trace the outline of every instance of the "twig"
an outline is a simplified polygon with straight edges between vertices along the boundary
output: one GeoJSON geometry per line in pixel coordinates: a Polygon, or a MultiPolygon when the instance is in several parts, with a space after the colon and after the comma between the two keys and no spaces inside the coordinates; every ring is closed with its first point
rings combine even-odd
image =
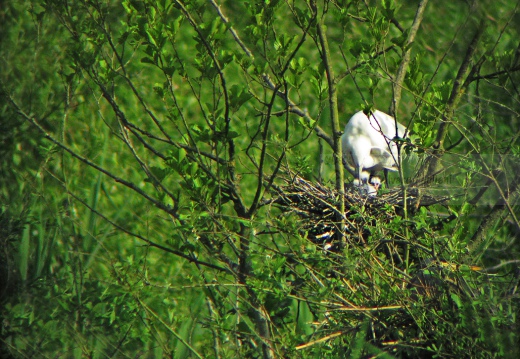
{"type": "MultiPolygon", "coordinates": [[[[228,29],[234,38],[237,43],[242,49],[245,52],[248,57],[253,57],[253,54],[241,40],[239,36],[232,26],[231,25],[228,29]]],[[[210,3],[213,5],[222,21],[226,24],[230,23],[229,22],[229,21],[226,16],[225,16],[221,10],[220,5],[217,4],[214,0],[210,0],[210,3]]]]}
{"type": "Polygon", "coordinates": [[[503,261],[500,263],[494,266],[485,268],[482,270],[480,271],[484,272],[488,272],[496,270],[508,265],[515,265],[520,266],[520,260],[509,260],[507,261],[503,261]]]}
{"type": "Polygon", "coordinates": [[[338,331],[326,336],[316,340],[303,344],[299,345],[294,348],[297,350],[301,350],[312,346],[321,343],[332,339],[344,334],[346,332],[344,331],[338,331]]]}

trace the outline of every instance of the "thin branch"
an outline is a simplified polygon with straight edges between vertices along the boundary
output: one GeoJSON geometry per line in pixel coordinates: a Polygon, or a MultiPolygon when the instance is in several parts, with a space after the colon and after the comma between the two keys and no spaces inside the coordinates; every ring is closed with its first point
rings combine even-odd
{"type": "MultiPolygon", "coordinates": [[[[390,45],[390,46],[376,53],[372,56],[371,55],[368,59],[355,64],[354,66],[349,68],[344,72],[336,76],[335,81],[337,84],[347,76],[350,76],[354,71],[363,66],[373,61],[379,57],[389,52],[394,49],[395,49],[396,45],[390,45]]],[[[346,58],[342,50],[342,54],[344,59],[346,58]]]]}
{"type": "Polygon", "coordinates": [[[487,267],[482,270],[484,272],[489,272],[497,270],[505,266],[511,265],[515,265],[516,267],[520,267],[520,260],[509,260],[507,261],[503,261],[496,265],[491,267],[487,267]]]}
{"type": "Polygon", "coordinates": [[[265,159],[268,143],[267,139],[269,128],[271,116],[271,112],[276,98],[276,89],[272,95],[271,100],[267,107],[267,112],[263,130],[262,133],[262,146],[260,154],[260,159],[258,167],[258,178],[257,187],[254,198],[249,210],[247,218],[250,218],[255,212],[257,208],[262,195],[264,177],[263,173],[264,169],[265,159]]]}
{"type": "Polygon", "coordinates": [[[411,45],[414,41],[420,25],[422,21],[424,13],[428,0],[422,0],[419,4],[407,39],[403,49],[402,59],[393,84],[393,91],[394,93],[392,102],[389,109],[389,114],[396,119],[396,113],[401,97],[402,87],[410,59],[411,49],[411,45]]]}
{"type": "MultiPolygon", "coordinates": [[[[135,233],[116,223],[97,210],[91,206],[85,201],[70,191],[66,189],[67,194],[72,197],[93,213],[98,216],[118,230],[131,236],[141,240],[151,247],[153,247],[180,257],[192,263],[214,269],[234,275],[234,273],[230,269],[223,267],[197,259],[194,255],[189,255],[154,242],[147,238],[139,234],[135,233]]],[[[51,172],[47,171],[50,175],[58,181],[65,187],[66,187],[64,183],[51,172]]]]}
{"type": "MultiPolygon", "coordinates": [[[[298,106],[289,98],[287,94],[278,90],[277,95],[285,100],[289,105],[289,111],[307,120],[308,123],[318,123],[309,114],[309,113],[298,106]]],[[[228,29],[231,33],[237,43],[247,56],[253,59],[254,55],[242,41],[232,26],[228,26],[228,29]]],[[[334,148],[334,143],[332,137],[327,134],[320,126],[316,125],[313,128],[317,136],[325,140],[329,144],[331,148],[334,148]]],[[[263,74],[263,80],[266,86],[272,90],[279,89],[279,88],[271,79],[268,74],[263,74]]],[[[229,25],[229,21],[221,10],[219,5],[213,0],[210,0],[211,3],[217,10],[218,15],[225,24],[229,25]]],[[[315,16],[308,22],[312,23],[315,19],[315,16]]],[[[343,76],[339,76],[339,81],[343,76]]]]}
{"type": "Polygon", "coordinates": [[[328,341],[337,337],[345,334],[345,331],[337,331],[326,336],[312,341],[304,344],[299,345],[294,348],[297,350],[301,350],[312,346],[321,343],[328,341]]]}
{"type": "Polygon", "coordinates": [[[8,101],[12,104],[18,114],[19,114],[27,121],[33,125],[42,133],[44,137],[52,142],[59,147],[63,149],[82,162],[100,172],[111,178],[115,181],[122,184],[140,195],[160,209],[176,218],[178,217],[173,208],[150,196],[133,183],[125,180],[117,176],[86,158],[80,155],[76,152],[47,132],[39,123],[35,118],[27,114],[16,104],[12,98],[8,97],[8,101]]]}
{"type": "Polygon", "coordinates": [[[432,145],[433,150],[431,156],[427,158],[424,165],[419,172],[419,178],[432,178],[437,170],[437,166],[440,158],[444,150],[443,146],[446,135],[447,135],[449,126],[453,118],[456,107],[464,91],[464,84],[467,84],[466,78],[470,69],[470,64],[477,49],[477,46],[485,28],[483,20],[478,27],[469,45],[462,63],[459,69],[452,88],[451,93],[442,116],[436,139],[432,145]]]}
{"type": "MultiPolygon", "coordinates": [[[[345,199],[343,195],[344,191],[344,173],[342,145],[340,137],[341,131],[339,121],[339,117],[337,93],[337,86],[335,82],[335,77],[324,23],[324,13],[323,17],[316,22],[317,30],[317,34],[321,48],[321,55],[327,76],[328,88],[329,96],[330,118],[333,135],[333,142],[335,177],[335,183],[336,189],[340,195],[339,204],[339,212],[337,219],[341,229],[338,233],[343,244],[345,240],[343,233],[345,226],[345,220],[344,216],[345,210],[345,199]]],[[[315,2],[311,2],[311,8],[317,17],[317,8],[315,2]]]]}
{"type": "MultiPolygon", "coordinates": [[[[232,35],[237,43],[242,49],[246,54],[249,57],[253,57],[253,54],[241,40],[239,36],[233,27],[229,27],[229,30],[232,35]]],[[[229,22],[229,21],[226,16],[225,16],[221,10],[220,5],[217,4],[214,0],[210,0],[210,3],[213,5],[222,21],[226,24],[230,23],[229,22]]]]}

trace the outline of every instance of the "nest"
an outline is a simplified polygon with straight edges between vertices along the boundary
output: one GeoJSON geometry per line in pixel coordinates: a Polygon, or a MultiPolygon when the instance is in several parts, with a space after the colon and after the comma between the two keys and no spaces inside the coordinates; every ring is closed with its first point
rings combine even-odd
{"type": "MultiPolygon", "coordinates": [[[[349,242],[357,243],[365,241],[370,233],[367,229],[367,221],[376,218],[381,221],[386,222],[403,213],[404,194],[401,188],[391,188],[376,197],[370,197],[363,194],[353,185],[346,185],[343,194],[339,193],[336,189],[327,187],[320,183],[313,183],[297,175],[291,174],[285,178],[286,185],[275,188],[277,193],[274,203],[285,212],[291,212],[297,214],[302,220],[302,230],[310,241],[323,246],[327,250],[339,247],[336,241],[342,233],[349,242]],[[341,195],[343,195],[345,204],[345,228],[341,229],[338,220],[341,216],[339,205],[341,195]]],[[[423,194],[416,188],[409,188],[406,194],[406,201],[408,210],[413,212],[422,207],[444,202],[447,198],[436,198],[423,194]]]]}
{"type": "Polygon", "coordinates": [[[367,316],[372,324],[366,335],[366,340],[391,353],[405,353],[408,347],[410,357],[426,357],[431,352],[420,349],[439,343],[428,317],[444,316],[446,321],[452,320],[450,315],[458,310],[449,293],[456,293],[458,298],[473,298],[472,291],[462,276],[450,269],[450,265],[437,258],[438,253],[420,243],[425,233],[413,220],[402,220],[405,202],[410,219],[419,208],[447,201],[448,197],[438,198],[421,193],[419,189],[409,188],[405,196],[400,188],[391,188],[376,197],[369,197],[360,193],[359,189],[349,185],[345,186],[343,193],[319,183],[314,183],[294,174],[289,174],[285,179],[285,184],[274,188],[273,204],[280,208],[284,214],[294,214],[299,217],[301,225],[299,229],[304,237],[323,248],[327,261],[310,259],[309,263],[326,268],[325,274],[343,282],[353,295],[352,306],[345,305],[345,312],[330,310],[324,325],[349,327],[360,320],[355,311],[361,308],[399,308],[371,312],[367,316]],[[363,259],[343,262],[342,248],[346,242],[349,247],[349,256],[363,259]],[[392,291],[402,291],[388,303],[383,302],[392,291]],[[342,214],[338,206],[343,195],[345,210],[342,214]],[[411,303],[423,303],[424,313],[419,305],[407,305],[411,303]],[[384,285],[389,283],[394,286],[391,291],[384,285]],[[332,264],[326,267],[322,266],[324,262],[332,264]],[[380,281],[371,281],[377,276],[380,281]],[[425,335],[416,337],[417,332],[425,335]]]}

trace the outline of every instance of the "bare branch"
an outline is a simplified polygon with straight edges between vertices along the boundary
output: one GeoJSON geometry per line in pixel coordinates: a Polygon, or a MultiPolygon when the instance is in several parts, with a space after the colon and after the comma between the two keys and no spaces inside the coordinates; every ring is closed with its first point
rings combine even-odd
{"type": "MultiPolygon", "coordinates": [[[[253,54],[241,40],[239,36],[233,27],[229,27],[229,30],[237,43],[246,54],[249,57],[253,57],[253,54]]],[[[210,3],[213,5],[222,21],[228,25],[229,21],[225,15],[223,13],[220,7],[214,0],[210,0],[210,3]]]]}

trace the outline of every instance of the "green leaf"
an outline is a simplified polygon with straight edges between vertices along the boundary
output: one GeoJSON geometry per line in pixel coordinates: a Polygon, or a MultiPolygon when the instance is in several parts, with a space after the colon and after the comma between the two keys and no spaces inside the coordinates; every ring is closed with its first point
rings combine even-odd
{"type": "MultiPolygon", "coordinates": [[[[170,174],[170,170],[166,168],[162,168],[154,166],[152,166],[151,165],[150,170],[155,177],[156,177],[159,182],[161,182],[170,174]]],[[[154,183],[155,181],[149,178],[146,178],[145,181],[146,182],[154,183]]]]}
{"type": "Polygon", "coordinates": [[[459,309],[464,307],[461,299],[458,295],[454,293],[450,293],[450,296],[453,301],[457,306],[459,309]]]}
{"type": "Polygon", "coordinates": [[[247,90],[247,88],[239,86],[235,84],[231,87],[229,92],[230,96],[229,102],[230,102],[231,109],[235,112],[239,110],[241,106],[252,98],[252,96],[247,90]]]}
{"type": "Polygon", "coordinates": [[[141,58],[140,62],[142,63],[146,63],[155,65],[155,63],[153,59],[154,58],[148,57],[145,57],[141,58]]]}
{"type": "Polygon", "coordinates": [[[162,86],[162,84],[156,83],[153,87],[154,92],[160,97],[163,98],[164,96],[164,90],[162,86]]]}

